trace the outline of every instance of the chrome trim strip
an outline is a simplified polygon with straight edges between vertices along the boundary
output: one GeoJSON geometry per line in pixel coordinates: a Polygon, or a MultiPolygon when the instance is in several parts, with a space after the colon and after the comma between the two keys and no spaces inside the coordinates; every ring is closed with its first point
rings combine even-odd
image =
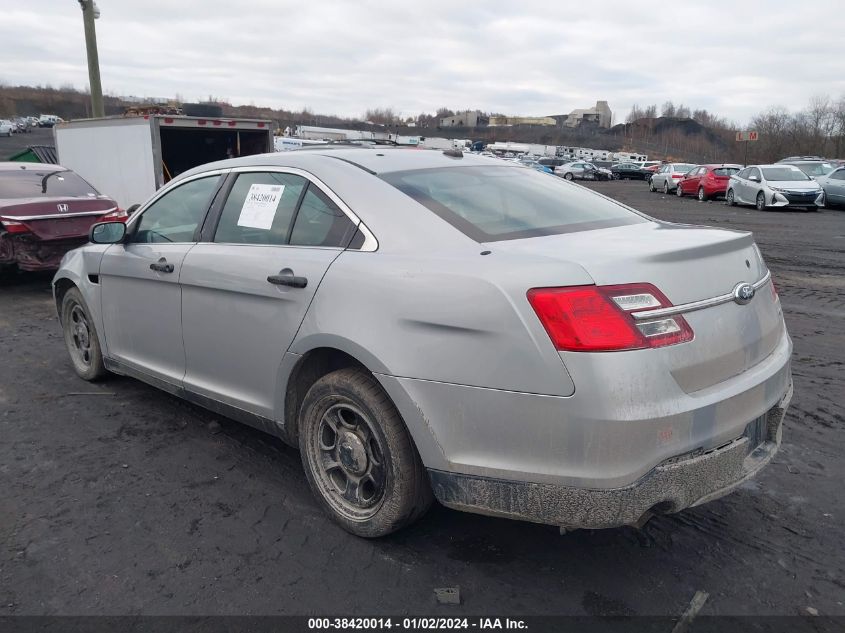
{"type": "MultiPolygon", "coordinates": [[[[713,307],[734,301],[733,291],[713,298],[698,301],[665,308],[632,313],[632,317],[637,321],[676,315],[713,307]]],[[[767,271],[766,275],[755,283],[751,284],[756,291],[768,283],[771,278],[771,272],[767,271]]]]}
{"type": "Polygon", "coordinates": [[[15,221],[41,220],[46,219],[58,219],[70,217],[104,215],[118,210],[118,207],[113,207],[105,210],[68,213],[49,214],[32,216],[16,216],[0,214],[0,217],[15,221]]]}

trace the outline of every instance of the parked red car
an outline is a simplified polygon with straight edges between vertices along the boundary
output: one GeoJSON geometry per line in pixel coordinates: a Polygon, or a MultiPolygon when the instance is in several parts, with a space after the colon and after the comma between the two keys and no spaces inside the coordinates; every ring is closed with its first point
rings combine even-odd
{"type": "Polygon", "coordinates": [[[731,175],[736,174],[742,169],[742,165],[728,164],[712,164],[708,165],[699,165],[687,173],[679,182],[676,193],[680,198],[684,195],[696,195],[701,202],[719,196],[724,197],[731,175]]]}
{"type": "Polygon", "coordinates": [[[86,243],[90,226],[97,222],[108,220],[125,220],[127,215],[112,199],[102,195],[76,173],[57,165],[11,162],[0,162],[0,269],[13,266],[26,271],[57,269],[63,255],[68,251],[86,243]]]}

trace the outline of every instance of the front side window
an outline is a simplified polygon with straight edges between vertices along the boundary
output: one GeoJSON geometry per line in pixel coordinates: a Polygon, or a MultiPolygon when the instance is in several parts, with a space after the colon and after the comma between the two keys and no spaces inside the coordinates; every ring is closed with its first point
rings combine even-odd
{"type": "Polygon", "coordinates": [[[190,181],[169,191],[159,198],[143,212],[134,232],[132,241],[145,243],[164,242],[172,243],[193,242],[195,233],[203,219],[212,198],[217,189],[219,177],[215,175],[190,181]]]}
{"type": "Polygon", "coordinates": [[[833,173],[830,177],[831,179],[844,180],[845,180],[845,169],[838,169],[837,171],[833,173]]]}
{"type": "Polygon", "coordinates": [[[287,243],[293,217],[301,196],[308,182],[305,178],[297,175],[271,172],[239,173],[222,210],[213,242],[224,243],[274,245],[282,245],[287,243]]]}
{"type": "Polygon", "coordinates": [[[503,166],[468,166],[404,171],[381,174],[381,178],[430,210],[472,239],[483,242],[549,235],[647,222],[642,216],[585,188],[576,187],[533,170],[519,169],[503,166]]]}
{"type": "Polygon", "coordinates": [[[760,179],[761,175],[760,170],[756,168],[752,168],[749,173],[749,178],[755,178],[760,179]]]}

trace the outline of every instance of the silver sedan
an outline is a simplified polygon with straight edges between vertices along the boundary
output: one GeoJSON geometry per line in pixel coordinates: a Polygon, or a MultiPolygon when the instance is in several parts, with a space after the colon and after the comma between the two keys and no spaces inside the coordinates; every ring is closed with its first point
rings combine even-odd
{"type": "Polygon", "coordinates": [[[769,463],[780,445],[782,420],[791,395],[790,342],[770,274],[749,233],[660,222],[583,188],[516,165],[455,152],[351,148],[320,148],[211,163],[180,175],[148,201],[127,221],[93,226],[90,244],[67,254],[52,286],[72,366],[83,380],[100,380],[110,372],[130,376],[277,436],[299,448],[306,477],[319,504],[347,531],[370,538],[387,534],[421,517],[434,497],[449,508],[577,528],[601,528],[640,523],[654,514],[677,512],[728,493],[769,463]]]}

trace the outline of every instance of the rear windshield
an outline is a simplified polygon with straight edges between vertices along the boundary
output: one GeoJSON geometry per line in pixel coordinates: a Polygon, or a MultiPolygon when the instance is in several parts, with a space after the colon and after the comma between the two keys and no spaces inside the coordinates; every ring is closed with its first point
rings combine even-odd
{"type": "Polygon", "coordinates": [[[772,167],[770,168],[763,168],[762,170],[764,178],[768,181],[806,181],[811,179],[798,169],[787,167],[772,167]]]}
{"type": "Polygon", "coordinates": [[[730,176],[737,173],[741,170],[736,167],[720,167],[718,168],[714,168],[713,171],[714,175],[719,176],[730,176]]]}
{"type": "Polygon", "coordinates": [[[72,171],[41,171],[37,169],[28,168],[24,170],[0,170],[0,199],[26,198],[39,197],[95,197],[97,193],[92,186],[72,171]]]}
{"type": "Polygon", "coordinates": [[[696,166],[691,164],[677,164],[673,165],[673,172],[687,173],[692,170],[696,166]]]}
{"type": "Polygon", "coordinates": [[[380,177],[451,224],[470,238],[480,242],[486,242],[564,233],[646,222],[646,219],[623,206],[579,186],[534,170],[499,166],[468,166],[383,173],[380,177]]]}
{"type": "Polygon", "coordinates": [[[830,173],[834,168],[830,163],[805,163],[794,165],[809,176],[821,176],[830,173]]]}

